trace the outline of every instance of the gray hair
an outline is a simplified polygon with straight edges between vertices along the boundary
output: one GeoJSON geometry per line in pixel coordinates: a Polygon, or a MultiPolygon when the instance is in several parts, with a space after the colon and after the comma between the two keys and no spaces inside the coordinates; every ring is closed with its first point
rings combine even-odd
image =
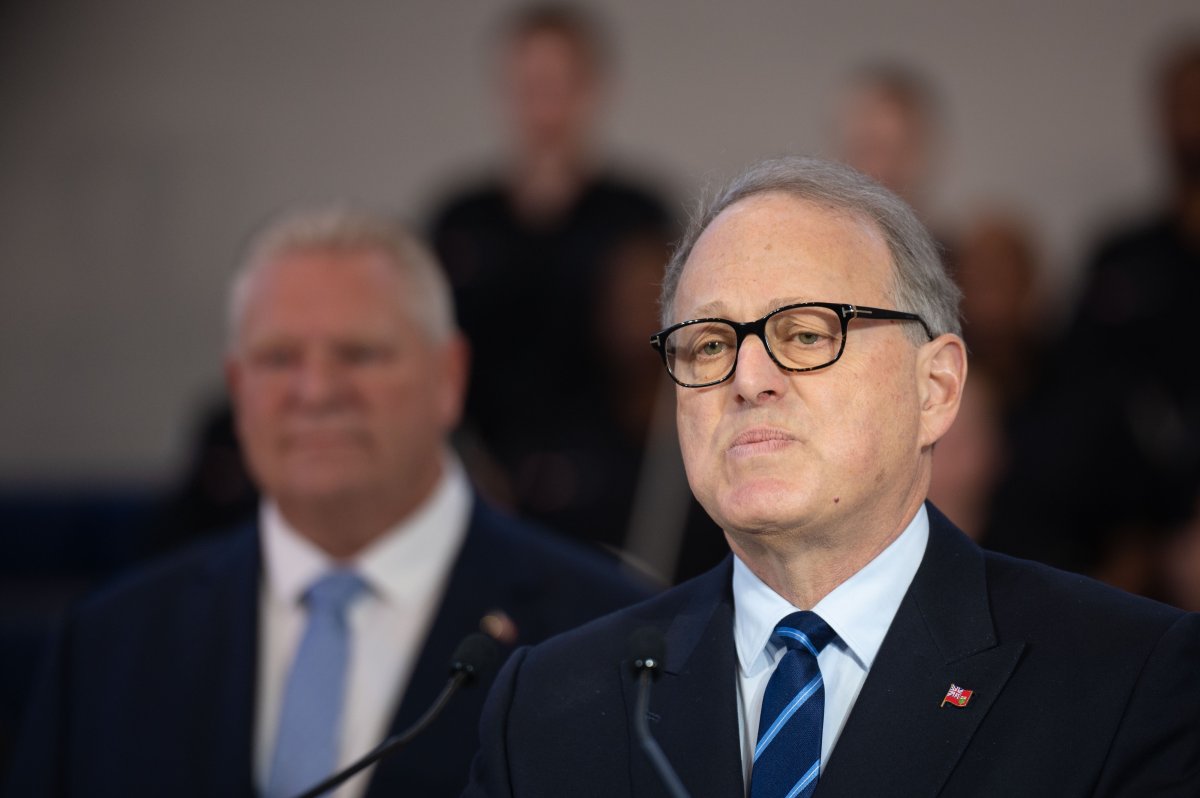
{"type": "MultiPolygon", "coordinates": [[[[737,176],[711,199],[702,199],[667,267],[661,293],[661,309],[664,326],[674,323],[673,306],[683,269],[698,238],[722,211],[738,202],[754,196],[769,193],[783,193],[822,207],[849,213],[875,225],[884,235],[893,263],[892,297],[899,310],[916,313],[923,318],[935,336],[945,333],[961,334],[958,306],[962,294],[944,268],[936,243],[913,211],[901,198],[847,166],[809,157],[790,156],[762,161],[737,176]]],[[[920,325],[906,325],[906,332],[916,344],[925,341],[920,325]]]]}
{"type": "Polygon", "coordinates": [[[446,341],[456,329],[451,288],[433,252],[410,231],[397,222],[366,212],[339,206],[334,207],[288,212],[270,222],[250,239],[238,270],[232,279],[228,302],[228,332],[230,347],[236,344],[255,279],[265,266],[285,254],[320,251],[380,253],[408,280],[401,298],[418,322],[435,341],[446,341]]]}

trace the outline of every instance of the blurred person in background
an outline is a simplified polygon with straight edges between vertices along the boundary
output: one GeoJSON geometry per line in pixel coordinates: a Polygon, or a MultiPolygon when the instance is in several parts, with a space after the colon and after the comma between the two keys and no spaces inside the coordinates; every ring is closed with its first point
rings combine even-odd
{"type": "Polygon", "coordinates": [[[1163,595],[1158,565],[1164,536],[1190,516],[1200,483],[1200,382],[1196,370],[1194,298],[1200,294],[1200,38],[1193,38],[1171,49],[1158,72],[1156,91],[1159,128],[1171,184],[1164,203],[1150,218],[1104,237],[1087,264],[1079,303],[1041,383],[1016,431],[1013,465],[998,496],[996,528],[988,543],[996,548],[1095,575],[1134,592],[1163,595]]]}
{"type": "MultiPolygon", "coordinates": [[[[504,642],[537,641],[646,595],[611,562],[502,515],[478,499],[446,441],[459,416],[468,368],[468,350],[455,324],[449,288],[433,256],[406,231],[369,215],[338,209],[285,216],[254,239],[230,294],[230,340],[226,369],[237,429],[253,477],[264,496],[257,522],[156,563],[89,598],[69,614],[32,703],[7,794],[14,796],[294,796],[415,721],[442,688],[456,644],[485,620],[504,642]]],[[[397,755],[347,783],[337,796],[390,795],[455,796],[465,783],[483,689],[457,696],[434,726],[397,755]]]]}
{"type": "Polygon", "coordinates": [[[665,247],[645,243],[669,241],[674,233],[671,218],[657,196],[611,171],[598,149],[598,131],[611,81],[611,51],[597,21],[580,9],[566,5],[538,5],[521,10],[503,23],[496,60],[498,95],[508,129],[508,158],[491,176],[447,199],[433,216],[432,241],[451,278],[463,329],[474,350],[474,367],[464,429],[469,470],[480,473],[486,489],[522,512],[570,535],[621,549],[625,544],[655,385],[641,380],[629,393],[613,384],[628,366],[614,370],[614,347],[639,318],[654,313],[654,290],[666,259],[665,247]],[[637,303],[615,316],[599,316],[598,309],[613,289],[637,303]],[[634,292],[612,286],[635,274],[646,284],[634,292]],[[641,269],[648,256],[656,261],[655,269],[641,269]]]}
{"type": "Polygon", "coordinates": [[[162,554],[224,531],[253,517],[260,498],[253,480],[248,471],[235,428],[235,419],[227,398],[223,394],[209,403],[198,420],[184,473],[149,521],[142,547],[150,555],[162,554]]]}
{"type": "Polygon", "coordinates": [[[940,114],[932,83],[916,70],[902,64],[881,62],[865,65],[853,71],[839,98],[834,118],[834,157],[876,180],[906,200],[924,218],[927,212],[934,157],[940,133],[940,114]]]}
{"type": "Polygon", "coordinates": [[[622,488],[632,499],[632,506],[623,503],[610,510],[609,525],[629,528],[624,543],[624,557],[668,583],[681,581],[708,570],[724,557],[727,549],[719,531],[688,490],[675,431],[673,387],[653,358],[646,359],[646,331],[656,328],[659,312],[658,295],[671,245],[659,231],[629,236],[618,248],[611,266],[600,283],[596,304],[594,339],[605,342],[598,352],[607,404],[613,414],[614,426],[603,431],[607,437],[604,448],[613,453],[608,479],[623,480],[622,488]]]}
{"type": "Polygon", "coordinates": [[[1043,266],[1036,237],[1029,224],[1012,211],[984,210],[972,215],[956,236],[957,246],[953,275],[963,293],[964,338],[970,350],[973,362],[991,374],[999,412],[1006,415],[1021,403],[1037,378],[1049,333],[1046,322],[1043,281],[1043,266]]]}
{"type": "Polygon", "coordinates": [[[1029,225],[1013,212],[992,209],[974,212],[956,235],[958,246],[953,276],[962,292],[963,335],[972,357],[972,376],[954,425],[939,443],[929,495],[975,539],[986,543],[995,491],[1005,472],[1010,449],[1009,429],[1019,415],[1042,365],[1046,334],[1043,311],[1042,266],[1035,237],[1029,225]]]}
{"type": "Polygon", "coordinates": [[[975,541],[980,543],[987,529],[992,498],[998,481],[1003,472],[1007,450],[1004,436],[1000,392],[997,381],[985,371],[972,365],[970,381],[964,390],[958,414],[953,425],[938,442],[937,455],[933,462],[929,499],[975,541]]]}

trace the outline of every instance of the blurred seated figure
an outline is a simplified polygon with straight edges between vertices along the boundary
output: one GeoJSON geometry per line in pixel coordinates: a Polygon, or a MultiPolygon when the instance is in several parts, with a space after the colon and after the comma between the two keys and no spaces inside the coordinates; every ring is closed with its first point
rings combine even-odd
{"type": "MultiPolygon", "coordinates": [[[[649,393],[642,391],[614,405],[610,345],[627,327],[644,337],[650,328],[636,328],[639,308],[628,308],[596,329],[597,305],[624,258],[644,259],[648,250],[636,243],[672,238],[672,221],[656,196],[610,172],[597,152],[595,138],[607,83],[608,52],[596,23],[585,12],[568,6],[546,5],[521,10],[504,26],[498,59],[500,96],[509,127],[509,159],[490,177],[448,199],[434,215],[431,237],[452,281],[463,329],[474,351],[473,379],[467,401],[465,433],[469,470],[486,474],[489,491],[524,513],[571,535],[622,547],[632,505],[649,393]]],[[[655,249],[656,269],[650,285],[660,280],[666,254],[655,249]]]]}
{"type": "Polygon", "coordinates": [[[1165,204],[1149,218],[1105,237],[1087,264],[1080,301],[1035,398],[1019,423],[1012,470],[997,506],[1003,512],[989,545],[1096,575],[1132,591],[1158,595],[1154,564],[1165,533],[1191,514],[1200,481],[1200,383],[1195,370],[1197,329],[1193,304],[1200,291],[1200,40],[1194,39],[1171,51],[1158,78],[1159,120],[1171,184],[1165,204]],[[1051,537],[1048,529],[1066,531],[1051,537]]]}
{"type": "MultiPolygon", "coordinates": [[[[458,419],[467,377],[468,349],[455,324],[449,288],[432,254],[408,233],[371,215],[337,209],[284,216],[254,239],[232,287],[226,372],[239,440],[263,499],[254,522],[149,566],[90,598],[69,613],[31,705],[8,791],[10,796],[295,796],[416,720],[442,688],[457,642],[483,623],[507,643],[540,640],[647,595],[612,562],[503,515],[478,498],[446,440],[458,419]]],[[[486,685],[456,697],[435,725],[397,755],[349,781],[337,798],[390,795],[458,796],[465,783],[486,685]]]]}
{"type": "Polygon", "coordinates": [[[1003,417],[997,381],[983,369],[972,367],[969,381],[964,390],[958,414],[954,423],[938,443],[932,471],[929,498],[950,517],[954,517],[959,527],[976,542],[980,541],[987,529],[991,500],[1005,463],[1006,447],[1003,431],[1003,417]]]}
{"type": "Polygon", "coordinates": [[[961,519],[961,527],[976,540],[985,540],[990,524],[992,499],[1007,466],[1010,427],[1039,376],[1047,334],[1042,297],[1041,261],[1033,232],[1015,213],[993,209],[978,211],[970,217],[956,235],[957,246],[953,275],[963,294],[961,306],[964,336],[972,357],[971,376],[956,423],[939,443],[931,490],[932,499],[961,519]]]}
{"type": "Polygon", "coordinates": [[[670,245],[660,230],[629,237],[618,247],[600,285],[593,324],[595,340],[605,342],[599,351],[605,393],[603,398],[612,422],[595,449],[611,452],[610,467],[600,476],[631,499],[609,510],[608,525],[629,530],[623,544],[625,557],[666,583],[679,582],[708,570],[724,558],[727,548],[722,534],[696,501],[687,486],[675,428],[675,402],[673,385],[647,347],[647,330],[656,329],[659,315],[658,294],[670,245]]]}
{"type": "Polygon", "coordinates": [[[232,409],[223,397],[206,409],[199,421],[186,471],[177,487],[173,489],[150,523],[143,547],[151,554],[164,553],[228,529],[232,525],[252,518],[259,501],[257,489],[247,470],[236,433],[232,409]]]}
{"type": "Polygon", "coordinates": [[[1043,301],[1042,266],[1035,237],[1027,224],[1011,212],[990,210],[976,213],[958,233],[954,276],[963,293],[964,336],[975,364],[989,373],[997,410],[1004,416],[1023,400],[1037,376],[1049,330],[1043,301]]]}

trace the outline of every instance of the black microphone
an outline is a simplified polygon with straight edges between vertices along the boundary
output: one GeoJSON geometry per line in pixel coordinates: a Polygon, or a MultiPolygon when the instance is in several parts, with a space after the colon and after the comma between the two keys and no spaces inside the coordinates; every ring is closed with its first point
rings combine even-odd
{"type": "Polygon", "coordinates": [[[688,793],[657,742],[650,733],[648,722],[650,690],[652,680],[656,674],[665,656],[665,640],[661,631],[653,627],[641,627],[629,637],[628,646],[634,668],[640,678],[635,713],[635,728],[638,741],[672,798],[690,798],[688,793]]]}
{"type": "Polygon", "coordinates": [[[469,685],[493,669],[499,657],[497,642],[485,634],[478,632],[469,635],[460,642],[451,658],[449,679],[433,703],[415,723],[403,732],[388,738],[353,764],[324,780],[301,794],[298,798],[315,798],[337,787],[347,780],[384,757],[398,751],[427,728],[440,714],[451,698],[461,687],[469,685]]]}

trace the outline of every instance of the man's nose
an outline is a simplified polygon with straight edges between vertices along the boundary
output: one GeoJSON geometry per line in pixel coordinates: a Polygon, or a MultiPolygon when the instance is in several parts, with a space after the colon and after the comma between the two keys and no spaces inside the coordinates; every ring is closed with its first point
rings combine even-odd
{"type": "Polygon", "coordinates": [[[297,373],[293,386],[294,398],[304,406],[315,407],[327,406],[337,402],[345,389],[345,376],[336,362],[330,357],[315,355],[305,359],[297,373]]]}
{"type": "Polygon", "coordinates": [[[757,403],[769,398],[780,395],[786,386],[786,374],[775,362],[768,353],[762,339],[756,335],[747,335],[740,346],[732,382],[738,397],[750,403],[757,403]]]}

